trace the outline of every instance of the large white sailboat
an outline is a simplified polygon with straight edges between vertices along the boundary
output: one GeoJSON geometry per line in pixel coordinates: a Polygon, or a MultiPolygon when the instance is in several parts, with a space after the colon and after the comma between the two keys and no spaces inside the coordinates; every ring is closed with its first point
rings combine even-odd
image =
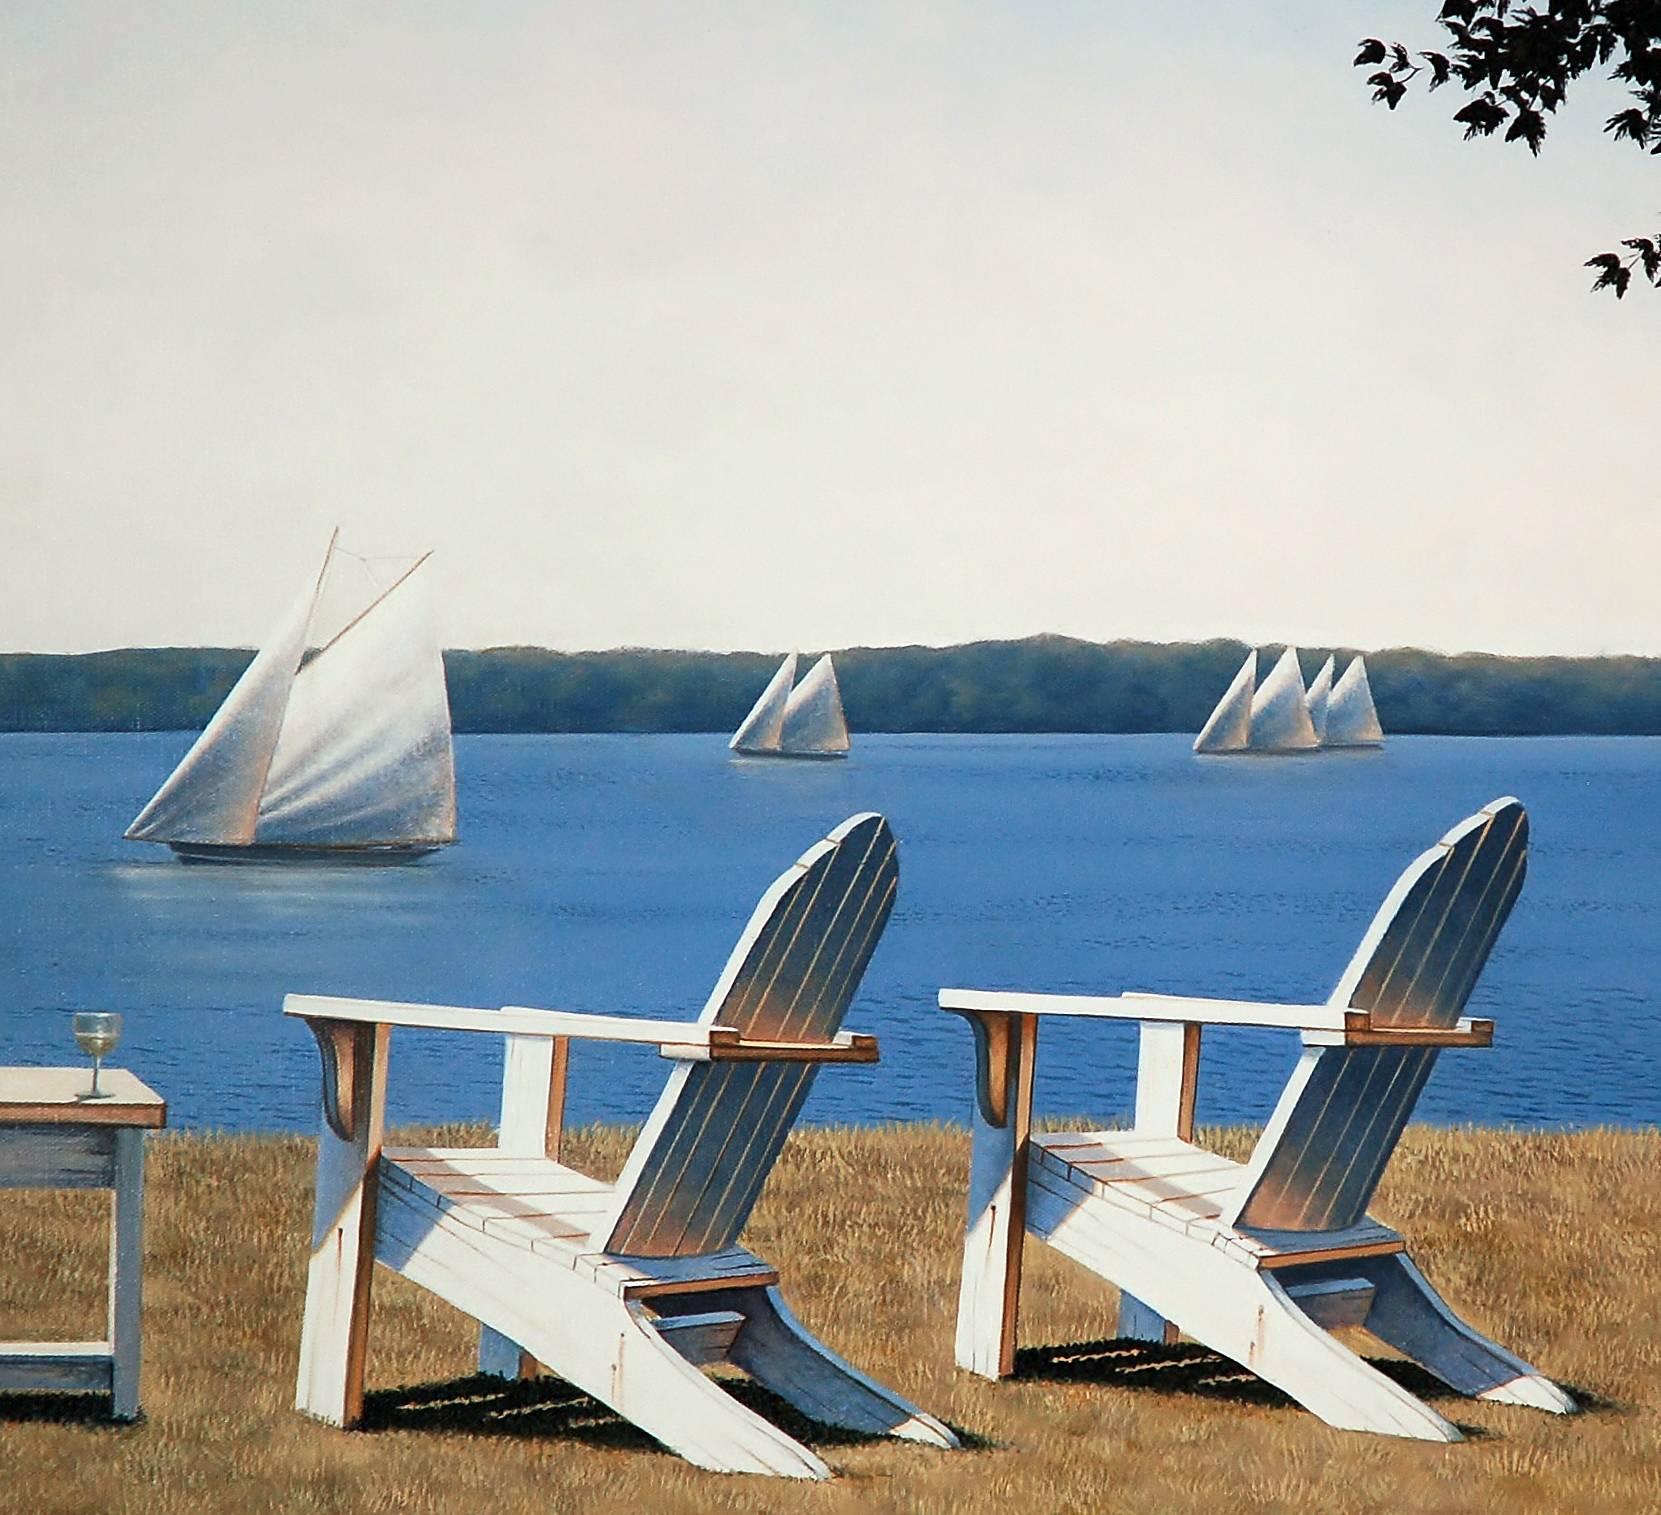
{"type": "Polygon", "coordinates": [[[785,658],[728,744],[739,755],[757,756],[823,758],[843,757],[851,745],[831,656],[822,656],[793,689],[798,658],[794,651],[785,658]]]}
{"type": "Polygon", "coordinates": [[[1382,745],[1384,737],[1374,704],[1363,658],[1357,655],[1333,687],[1327,703],[1323,745],[1327,747],[1370,747],[1382,745]]]}
{"type": "Polygon", "coordinates": [[[167,843],[183,860],[229,862],[279,860],[405,862],[456,840],[456,806],[449,708],[440,648],[431,627],[422,569],[427,554],[386,571],[386,560],[367,560],[340,549],[336,532],[320,571],[266,641],[190,750],[124,834],[129,839],[167,843]]]}

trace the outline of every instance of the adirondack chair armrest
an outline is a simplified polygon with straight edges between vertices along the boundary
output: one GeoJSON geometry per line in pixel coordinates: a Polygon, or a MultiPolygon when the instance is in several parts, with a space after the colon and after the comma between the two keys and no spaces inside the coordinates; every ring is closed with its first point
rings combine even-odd
{"type": "Polygon", "coordinates": [[[830,1063],[874,1063],[880,1059],[877,1038],[867,1034],[842,1032],[823,1042],[746,1039],[727,1027],[705,1027],[710,1033],[707,1039],[693,1043],[664,1042],[658,1049],[662,1057],[682,1061],[715,1062],[743,1062],[764,1061],[830,1063]]]}
{"type": "MultiPolygon", "coordinates": [[[[674,1021],[506,1006],[496,1010],[292,994],[285,996],[284,1013],[304,1020],[317,1040],[323,1060],[323,1108],[330,1125],[345,1139],[353,1124],[365,1062],[357,1047],[366,1035],[381,1036],[396,1026],[554,1040],[587,1039],[656,1046],[663,1057],[694,1061],[775,1061],[832,1063],[876,1063],[880,1054],[875,1036],[844,1032],[824,1042],[747,1040],[734,1028],[688,1021],[674,1021]]],[[[563,1069],[563,1053],[556,1053],[556,1060],[563,1069]]]]}
{"type": "Polygon", "coordinates": [[[586,1039],[653,1044],[667,1042],[699,1044],[725,1029],[691,1022],[514,1007],[483,1009],[292,994],[285,997],[284,1013],[312,1021],[328,1021],[495,1034],[586,1039]]]}
{"type": "Polygon", "coordinates": [[[949,988],[938,991],[939,1008],[962,1015],[1043,1015],[1199,1024],[1223,1024],[1345,1033],[1370,1029],[1370,1017],[1363,1011],[1328,1005],[1300,1005],[1177,996],[1132,991],[1116,996],[1100,996],[976,990],[949,988]]]}
{"type": "MultiPolygon", "coordinates": [[[[711,1041],[738,1042],[738,1032],[697,1023],[508,1007],[498,1010],[294,994],[284,999],[284,1013],[305,1021],[317,1041],[322,1059],[323,1113],[330,1128],[344,1141],[385,1103],[384,1077],[371,1076],[371,1068],[384,1068],[386,1040],[392,1027],[490,1033],[512,1039],[523,1037],[552,1042],[561,1087],[564,1081],[564,1047],[571,1038],[663,1045],[706,1045],[711,1041]],[[379,1059],[370,1055],[379,1046],[379,1059]]],[[[548,1106],[549,1146],[556,1144],[557,1097],[548,1106]]]]}

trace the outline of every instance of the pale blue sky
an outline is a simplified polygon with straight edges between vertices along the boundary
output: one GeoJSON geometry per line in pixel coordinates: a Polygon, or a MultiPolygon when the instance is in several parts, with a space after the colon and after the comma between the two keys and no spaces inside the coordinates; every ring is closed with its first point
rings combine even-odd
{"type": "Polygon", "coordinates": [[[1363,32],[1432,42],[1433,0],[1182,5],[1006,0],[796,4],[12,3],[0,10],[0,497],[10,528],[0,563],[0,648],[254,642],[314,565],[336,521],[347,544],[382,553],[430,546],[450,645],[814,647],[1063,632],[1095,639],[1208,637],[1514,651],[1661,651],[1661,511],[1654,444],[1661,295],[1591,298],[1582,259],[1655,222],[1656,160],[1602,142],[1603,99],[1555,127],[1544,156],[1458,140],[1451,94],[1375,108],[1348,60],[1363,32]]]}

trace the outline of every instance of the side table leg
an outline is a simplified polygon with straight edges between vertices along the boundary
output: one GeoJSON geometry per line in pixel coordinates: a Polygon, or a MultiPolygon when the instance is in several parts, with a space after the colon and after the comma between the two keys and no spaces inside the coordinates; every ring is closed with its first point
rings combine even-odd
{"type": "Polygon", "coordinates": [[[115,1175],[109,1280],[109,1330],[113,1360],[112,1393],[114,1418],[133,1421],[139,1413],[140,1326],[142,1279],[142,1223],[144,1130],[123,1127],[115,1132],[115,1175]]]}

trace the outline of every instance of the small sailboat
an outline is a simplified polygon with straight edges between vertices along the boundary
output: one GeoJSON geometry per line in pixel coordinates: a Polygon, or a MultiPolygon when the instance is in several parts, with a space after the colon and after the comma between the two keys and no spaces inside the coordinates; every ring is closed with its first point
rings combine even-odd
{"type": "Polygon", "coordinates": [[[731,750],[743,755],[824,758],[845,756],[851,745],[832,660],[828,654],[821,657],[793,689],[798,659],[794,651],[785,658],[728,744],[731,750]]]}
{"type": "Polygon", "coordinates": [[[1323,745],[1329,747],[1366,747],[1383,745],[1384,736],[1373,701],[1363,657],[1357,655],[1333,687],[1327,705],[1323,745]]]}
{"type": "Polygon", "coordinates": [[[421,557],[389,573],[339,547],[335,532],[318,575],[265,642],[182,761],[127,829],[127,839],[167,843],[183,860],[229,862],[280,860],[408,861],[456,840],[456,804],[449,710],[441,652],[430,624],[421,557]]]}
{"type": "Polygon", "coordinates": [[[1200,754],[1309,752],[1322,746],[1316,723],[1327,721],[1326,690],[1331,684],[1331,659],[1306,695],[1297,650],[1289,645],[1261,685],[1257,681],[1257,652],[1251,650],[1195,741],[1193,750],[1200,754]]]}

